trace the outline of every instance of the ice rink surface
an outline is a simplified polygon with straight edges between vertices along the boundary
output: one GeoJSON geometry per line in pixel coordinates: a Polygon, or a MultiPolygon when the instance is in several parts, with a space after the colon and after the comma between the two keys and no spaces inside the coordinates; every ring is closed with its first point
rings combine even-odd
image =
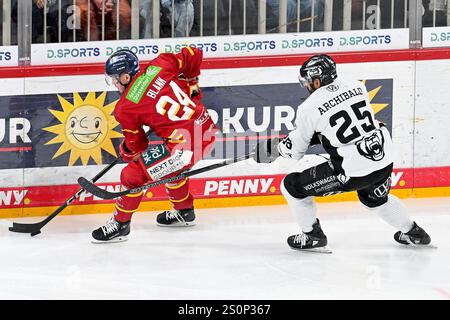
{"type": "Polygon", "coordinates": [[[44,217],[0,220],[0,299],[290,299],[450,299],[450,198],[404,200],[414,220],[429,233],[437,249],[417,249],[401,246],[393,240],[394,229],[355,202],[318,204],[318,216],[333,250],[333,254],[306,253],[290,249],[285,242],[287,237],[298,232],[298,228],[287,206],[247,207],[197,210],[197,226],[188,228],[162,228],[155,225],[156,212],[136,213],[133,219],[130,240],[122,243],[96,245],[90,242],[90,232],[104,223],[111,215],[58,216],[42,229],[42,234],[32,238],[28,235],[9,232],[7,227],[13,222],[36,222],[44,217]]]}

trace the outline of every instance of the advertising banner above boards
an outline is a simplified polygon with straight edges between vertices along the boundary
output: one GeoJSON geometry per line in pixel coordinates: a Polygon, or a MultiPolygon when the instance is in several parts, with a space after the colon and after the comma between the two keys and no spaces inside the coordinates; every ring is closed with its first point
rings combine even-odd
{"type": "Polygon", "coordinates": [[[140,59],[149,60],[164,52],[178,53],[185,46],[197,47],[202,49],[206,58],[233,57],[271,55],[288,55],[306,53],[331,52],[409,49],[409,29],[384,29],[382,30],[370,30],[300,33],[268,34],[186,38],[141,39],[137,40],[102,41],[41,44],[32,44],[31,51],[31,60],[33,65],[70,64],[104,62],[113,52],[124,48],[132,50],[140,59]]]}
{"type": "Polygon", "coordinates": [[[450,47],[450,27],[429,27],[423,28],[422,41],[422,46],[426,48],[437,47],[450,47]]]}
{"type": "Polygon", "coordinates": [[[0,67],[17,66],[18,66],[18,46],[0,46],[0,67]]]}

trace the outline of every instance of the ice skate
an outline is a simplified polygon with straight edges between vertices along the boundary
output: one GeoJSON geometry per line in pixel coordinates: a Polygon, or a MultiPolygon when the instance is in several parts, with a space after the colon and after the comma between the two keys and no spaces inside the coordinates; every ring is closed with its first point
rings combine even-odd
{"type": "Polygon", "coordinates": [[[299,234],[288,237],[287,242],[292,249],[304,251],[323,253],[332,253],[331,249],[327,245],[327,237],[323,232],[321,228],[319,220],[317,218],[317,222],[313,226],[313,230],[309,232],[305,233],[303,232],[299,234]]]}
{"type": "Polygon", "coordinates": [[[399,243],[404,245],[415,246],[426,246],[435,247],[430,245],[431,241],[431,239],[429,235],[420,227],[414,222],[414,224],[411,230],[406,233],[402,233],[401,231],[396,232],[394,235],[394,239],[399,243]]]}
{"type": "Polygon", "coordinates": [[[92,243],[110,243],[128,241],[128,236],[130,232],[130,221],[124,223],[116,221],[114,217],[111,217],[105,225],[97,229],[92,232],[92,243]]]}
{"type": "Polygon", "coordinates": [[[173,209],[169,211],[165,211],[157,215],[157,225],[165,227],[180,227],[195,226],[195,217],[194,208],[189,209],[185,209],[179,210],[173,209]]]}

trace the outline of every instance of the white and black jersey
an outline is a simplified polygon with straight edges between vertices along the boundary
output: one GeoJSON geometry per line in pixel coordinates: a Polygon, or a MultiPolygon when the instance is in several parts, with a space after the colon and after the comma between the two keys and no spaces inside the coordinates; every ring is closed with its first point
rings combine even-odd
{"type": "Polygon", "coordinates": [[[388,166],[393,162],[393,151],[392,140],[386,127],[379,124],[375,119],[366,88],[360,81],[342,81],[337,79],[330,84],[322,87],[312,93],[310,97],[298,107],[297,116],[295,122],[295,129],[279,143],[278,150],[282,156],[297,159],[302,158],[312,141],[313,137],[318,137],[326,152],[330,154],[331,160],[337,174],[341,174],[348,177],[362,177],[388,166]]]}

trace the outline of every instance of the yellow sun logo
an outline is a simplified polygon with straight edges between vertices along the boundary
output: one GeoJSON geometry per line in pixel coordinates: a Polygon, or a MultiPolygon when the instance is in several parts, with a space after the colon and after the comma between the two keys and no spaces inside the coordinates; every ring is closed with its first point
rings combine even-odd
{"type": "MultiPolygon", "coordinates": [[[[390,104],[383,104],[371,103],[372,109],[373,107],[374,114],[376,114],[388,106],[390,104]]],[[[382,87],[381,85],[373,89],[368,92],[369,98],[369,102],[373,102],[372,101],[382,87]]],[[[366,80],[363,80],[362,82],[365,86],[366,84],[366,80]]]]}
{"type": "Polygon", "coordinates": [[[44,128],[42,129],[57,135],[44,145],[63,143],[51,159],[55,159],[70,150],[69,166],[74,165],[77,160],[81,158],[81,163],[86,166],[90,158],[94,160],[96,164],[102,164],[102,149],[117,158],[117,155],[111,139],[122,137],[122,134],[114,130],[119,124],[112,114],[117,100],[105,106],[106,91],[96,97],[95,92],[89,92],[84,100],[78,93],[73,93],[73,104],[68,101],[59,95],[57,95],[63,111],[51,110],[48,111],[61,123],[56,125],[44,128]]]}

